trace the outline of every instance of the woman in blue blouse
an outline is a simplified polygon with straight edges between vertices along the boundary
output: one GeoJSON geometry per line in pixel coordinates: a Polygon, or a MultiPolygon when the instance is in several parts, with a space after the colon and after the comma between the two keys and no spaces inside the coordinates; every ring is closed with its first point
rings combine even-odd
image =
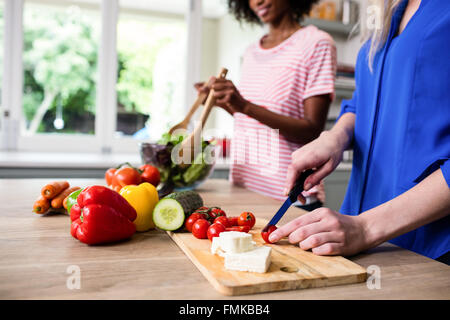
{"type": "Polygon", "coordinates": [[[375,31],[371,39],[360,50],[356,66],[356,88],[352,100],[343,102],[341,114],[335,126],[329,131],[323,132],[320,137],[293,153],[293,162],[289,171],[287,189],[291,187],[299,173],[307,169],[316,168],[316,172],[305,180],[305,190],[309,189],[333,171],[342,159],[343,150],[352,147],[354,151],[353,167],[347,193],[341,208],[341,214],[325,208],[318,209],[293,220],[271,234],[270,240],[275,242],[285,236],[289,236],[289,241],[320,255],[351,255],[388,241],[431,258],[449,263],[450,237],[450,41],[450,1],[416,0],[391,0],[382,2],[387,4],[381,25],[386,27],[375,31]]]}

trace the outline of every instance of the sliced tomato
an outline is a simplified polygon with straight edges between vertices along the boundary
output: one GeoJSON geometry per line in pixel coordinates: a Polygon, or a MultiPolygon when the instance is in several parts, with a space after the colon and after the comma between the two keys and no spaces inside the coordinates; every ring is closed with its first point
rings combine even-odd
{"type": "Polygon", "coordinates": [[[267,231],[261,232],[261,235],[265,242],[271,244],[269,243],[273,243],[269,241],[269,236],[273,231],[277,230],[277,227],[274,225],[270,225],[267,231]]]}

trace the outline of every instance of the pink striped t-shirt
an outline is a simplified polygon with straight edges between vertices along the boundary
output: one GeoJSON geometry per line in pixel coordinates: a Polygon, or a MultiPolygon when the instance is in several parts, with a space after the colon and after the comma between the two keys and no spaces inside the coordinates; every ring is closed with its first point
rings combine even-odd
{"type": "MultiPolygon", "coordinates": [[[[307,26],[300,29],[276,47],[265,49],[261,47],[260,41],[248,47],[243,57],[241,77],[238,89],[243,97],[253,103],[279,114],[299,119],[304,117],[303,100],[316,95],[331,94],[334,99],[334,83],[336,67],[336,51],[333,39],[326,33],[313,26],[307,26]]],[[[232,161],[230,173],[230,180],[234,183],[245,187],[256,192],[281,200],[286,198],[283,193],[292,152],[302,145],[289,141],[275,130],[241,113],[234,113],[234,135],[231,145],[231,155],[232,161]]]]}

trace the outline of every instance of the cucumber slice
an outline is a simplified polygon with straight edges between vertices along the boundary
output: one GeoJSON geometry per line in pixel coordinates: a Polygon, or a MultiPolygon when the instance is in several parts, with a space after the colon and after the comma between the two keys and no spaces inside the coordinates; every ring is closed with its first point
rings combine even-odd
{"type": "Polygon", "coordinates": [[[185,214],[183,208],[179,202],[173,199],[167,198],[162,198],[157,204],[154,209],[153,214],[153,220],[156,226],[160,229],[168,231],[173,231],[178,229],[183,225],[185,218],[185,214]]]}

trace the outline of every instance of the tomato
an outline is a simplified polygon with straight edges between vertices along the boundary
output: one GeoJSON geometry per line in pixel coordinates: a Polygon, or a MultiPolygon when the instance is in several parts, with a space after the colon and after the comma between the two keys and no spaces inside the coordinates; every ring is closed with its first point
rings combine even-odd
{"type": "Polygon", "coordinates": [[[202,215],[203,219],[205,219],[212,223],[211,217],[210,217],[209,213],[209,209],[201,209],[205,207],[202,207],[198,209],[192,214],[196,213],[202,215]]]}
{"type": "Polygon", "coordinates": [[[195,222],[200,219],[205,219],[205,217],[203,214],[197,213],[192,213],[188,218],[185,223],[185,228],[190,232],[192,232],[192,227],[195,222]]]}
{"type": "Polygon", "coordinates": [[[212,238],[215,237],[219,236],[220,233],[224,231],[226,231],[226,227],[223,224],[219,223],[214,223],[208,228],[207,233],[207,235],[208,239],[212,241],[212,238]]]}
{"type": "Polygon", "coordinates": [[[107,170],[105,174],[105,179],[108,186],[111,186],[113,183],[115,176],[115,172],[118,170],[114,168],[111,168],[107,170]]]}
{"type": "Polygon", "coordinates": [[[211,207],[208,213],[210,216],[212,220],[220,216],[225,216],[226,218],[226,213],[219,207],[211,207]]]}
{"type": "Polygon", "coordinates": [[[219,223],[225,226],[226,227],[231,227],[229,220],[228,221],[227,217],[223,216],[218,216],[220,217],[215,218],[214,223],[219,223]]]}
{"type": "Polygon", "coordinates": [[[238,217],[227,217],[229,222],[229,226],[238,226],[238,217]]]}
{"type": "Polygon", "coordinates": [[[147,182],[151,184],[156,187],[159,185],[160,181],[160,174],[159,170],[155,167],[148,164],[144,165],[142,165],[139,169],[142,171],[141,176],[142,182],[147,182]]]}
{"type": "Polygon", "coordinates": [[[203,206],[195,210],[198,211],[203,211],[204,210],[209,211],[210,208],[205,206],[203,206]]]}
{"type": "Polygon", "coordinates": [[[115,172],[115,180],[118,186],[123,187],[129,185],[139,185],[141,182],[141,177],[139,171],[133,168],[129,167],[123,167],[121,168],[115,172]]]}
{"type": "Polygon", "coordinates": [[[248,226],[232,226],[234,227],[230,227],[226,228],[226,231],[232,231],[243,232],[248,233],[250,231],[250,227],[248,226]]]}
{"type": "Polygon", "coordinates": [[[243,212],[238,218],[238,225],[241,226],[249,226],[251,230],[255,224],[255,216],[250,212],[243,212]]]}
{"type": "Polygon", "coordinates": [[[210,222],[204,219],[197,219],[192,226],[192,233],[196,238],[201,239],[206,239],[207,237],[207,232],[210,225],[210,222]]]}
{"type": "Polygon", "coordinates": [[[265,242],[270,244],[271,243],[268,238],[269,238],[269,236],[272,232],[276,230],[278,228],[274,225],[270,225],[267,231],[261,232],[261,235],[265,242]]]}

